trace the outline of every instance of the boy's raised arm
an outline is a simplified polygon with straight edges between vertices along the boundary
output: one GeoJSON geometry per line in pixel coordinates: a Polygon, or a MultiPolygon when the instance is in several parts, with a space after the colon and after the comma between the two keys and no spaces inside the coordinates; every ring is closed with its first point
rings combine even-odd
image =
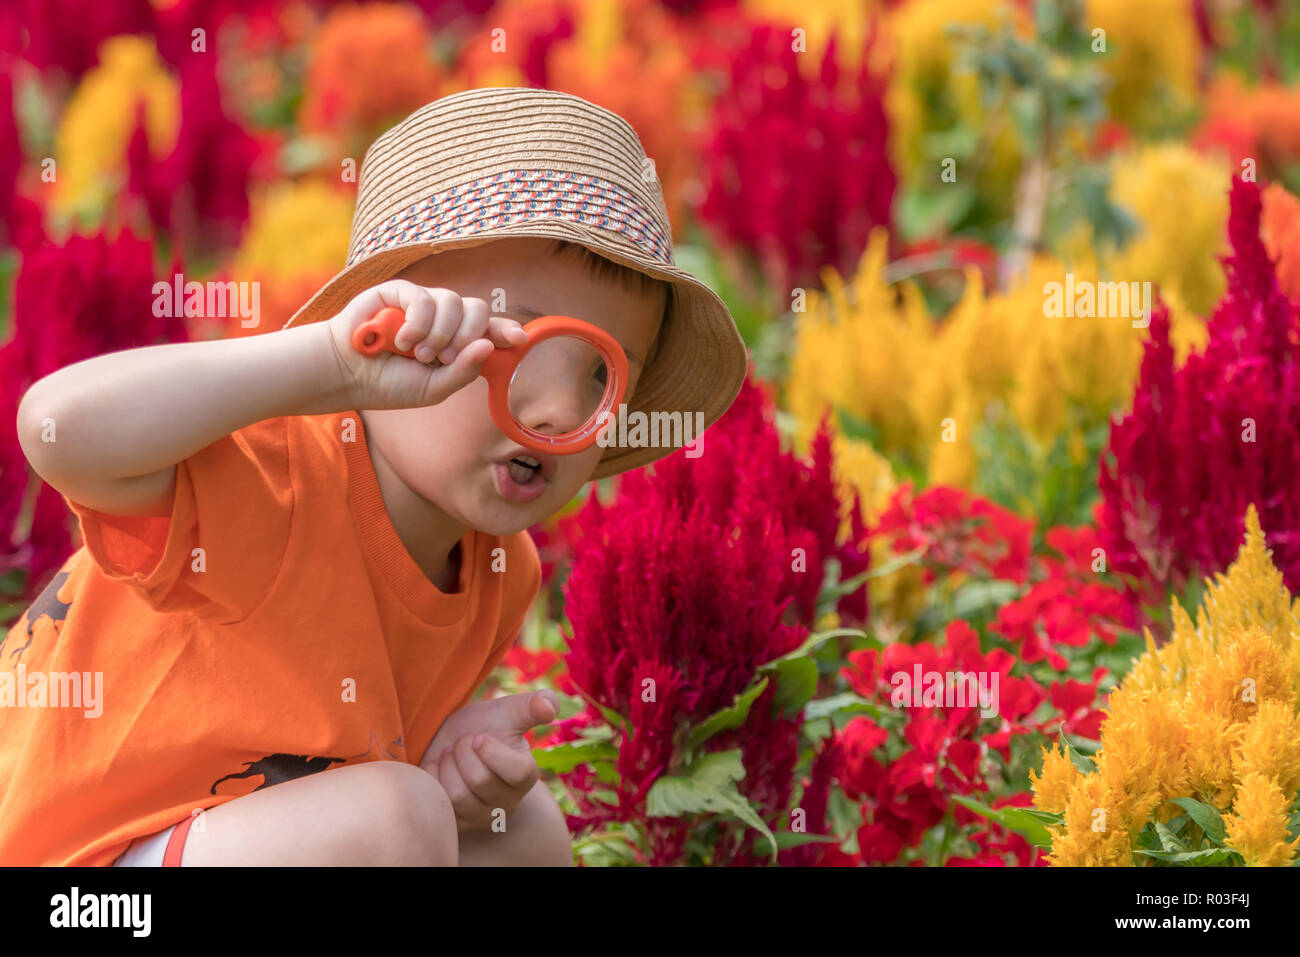
{"type": "Polygon", "coordinates": [[[24,395],[17,414],[18,437],[26,457],[38,474],[64,495],[95,510],[118,515],[169,515],[177,463],[244,426],[276,416],[329,413],[353,407],[351,381],[333,346],[328,321],[262,335],[220,340],[167,344],[113,352],[69,365],[35,382],[24,395]]]}

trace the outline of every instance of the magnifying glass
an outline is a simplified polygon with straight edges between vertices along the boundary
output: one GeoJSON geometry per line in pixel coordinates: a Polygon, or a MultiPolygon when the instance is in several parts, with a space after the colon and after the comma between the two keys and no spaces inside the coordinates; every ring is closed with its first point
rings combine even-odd
{"type": "MultiPolygon", "coordinates": [[[[594,445],[608,418],[624,399],[630,374],[626,355],[615,339],[603,329],[573,317],[552,315],[533,319],[522,327],[529,337],[523,345],[495,349],[482,364],[480,374],[489,384],[489,412],[502,433],[531,451],[546,454],[575,454],[594,445]],[[541,432],[523,423],[524,419],[568,431],[541,432]]],[[[394,338],[406,320],[402,308],[385,307],[355,329],[351,343],[358,352],[371,357],[387,350],[414,359],[413,351],[397,349],[394,338]]],[[[442,364],[436,358],[429,365],[442,364]]]]}

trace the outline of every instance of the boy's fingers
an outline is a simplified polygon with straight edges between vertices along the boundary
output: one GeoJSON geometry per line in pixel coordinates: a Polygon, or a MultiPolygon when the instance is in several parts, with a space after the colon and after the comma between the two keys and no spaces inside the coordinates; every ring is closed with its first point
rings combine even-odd
{"type": "Polygon", "coordinates": [[[509,787],[491,770],[485,765],[473,747],[474,735],[465,735],[452,746],[458,771],[471,792],[487,809],[503,808],[508,812],[513,809],[509,787]]]}
{"type": "Polygon", "coordinates": [[[471,789],[460,772],[454,750],[447,750],[438,760],[438,779],[452,805],[458,817],[472,824],[482,824],[490,818],[490,809],[480,801],[471,789]]]}
{"type": "Polygon", "coordinates": [[[530,704],[530,713],[535,720],[529,727],[522,730],[527,730],[540,724],[549,724],[558,714],[558,700],[554,692],[547,690],[535,692],[530,704]]]}
{"type": "Polygon", "coordinates": [[[492,344],[485,340],[476,340],[463,349],[453,363],[439,367],[431,367],[430,372],[429,387],[431,391],[428,402],[441,401],[466,386],[478,377],[483,362],[493,350],[492,344]]]}
{"type": "Polygon", "coordinates": [[[461,315],[453,335],[439,354],[439,358],[445,362],[453,362],[458,353],[475,340],[483,337],[488,324],[488,309],[485,300],[474,298],[457,299],[461,305],[461,315]]]}
{"type": "Polygon", "coordinates": [[[507,787],[516,792],[525,792],[533,786],[539,778],[540,772],[530,752],[517,750],[511,747],[489,734],[483,734],[483,743],[474,749],[486,768],[495,774],[507,787]]]}
{"type": "Polygon", "coordinates": [[[497,347],[507,347],[521,345],[528,341],[528,335],[519,322],[500,316],[492,316],[489,320],[486,335],[497,347]]]}
{"type": "MultiPolygon", "coordinates": [[[[436,314],[433,324],[415,350],[415,357],[424,363],[441,357],[462,321],[463,310],[461,298],[451,290],[439,288],[425,290],[436,306],[436,314]]],[[[443,360],[445,364],[449,364],[448,360],[443,360]]]]}
{"type": "Polygon", "coordinates": [[[491,730],[497,730],[504,734],[516,734],[521,736],[523,732],[541,724],[548,723],[553,720],[557,711],[557,702],[554,697],[554,692],[545,691],[519,693],[492,700],[500,707],[499,719],[493,722],[491,730]]]}
{"type": "Polygon", "coordinates": [[[431,298],[417,291],[408,298],[408,303],[404,306],[405,320],[394,338],[394,345],[400,350],[409,350],[424,339],[436,319],[436,305],[431,298]]]}

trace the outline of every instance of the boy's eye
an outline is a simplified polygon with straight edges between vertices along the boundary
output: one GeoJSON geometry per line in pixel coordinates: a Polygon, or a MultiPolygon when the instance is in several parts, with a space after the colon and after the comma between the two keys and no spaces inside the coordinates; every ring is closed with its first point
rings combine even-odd
{"type": "Polygon", "coordinates": [[[600,387],[603,390],[607,382],[607,373],[604,361],[599,361],[593,372],[593,379],[600,387]]]}

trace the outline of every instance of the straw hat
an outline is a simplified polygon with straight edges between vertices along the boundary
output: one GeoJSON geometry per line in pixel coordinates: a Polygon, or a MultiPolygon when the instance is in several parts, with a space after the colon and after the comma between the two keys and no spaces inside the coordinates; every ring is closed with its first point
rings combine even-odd
{"type": "MultiPolygon", "coordinates": [[[[577,243],[606,258],[669,283],[673,291],[655,350],[627,404],[629,412],[702,413],[706,427],[716,421],[734,401],[746,374],[747,352],[728,308],[708,286],[674,264],[671,231],[660,184],[633,128],[620,116],[571,94],[531,88],[483,88],[452,94],[423,107],[376,139],[363,159],[346,268],[331,279],[283,327],[329,319],[360,291],[393,277],[411,263],[436,252],[517,236],[552,238],[577,243]]],[[[592,477],[601,478],[642,466],[673,452],[672,447],[607,448],[592,477]]]]}

